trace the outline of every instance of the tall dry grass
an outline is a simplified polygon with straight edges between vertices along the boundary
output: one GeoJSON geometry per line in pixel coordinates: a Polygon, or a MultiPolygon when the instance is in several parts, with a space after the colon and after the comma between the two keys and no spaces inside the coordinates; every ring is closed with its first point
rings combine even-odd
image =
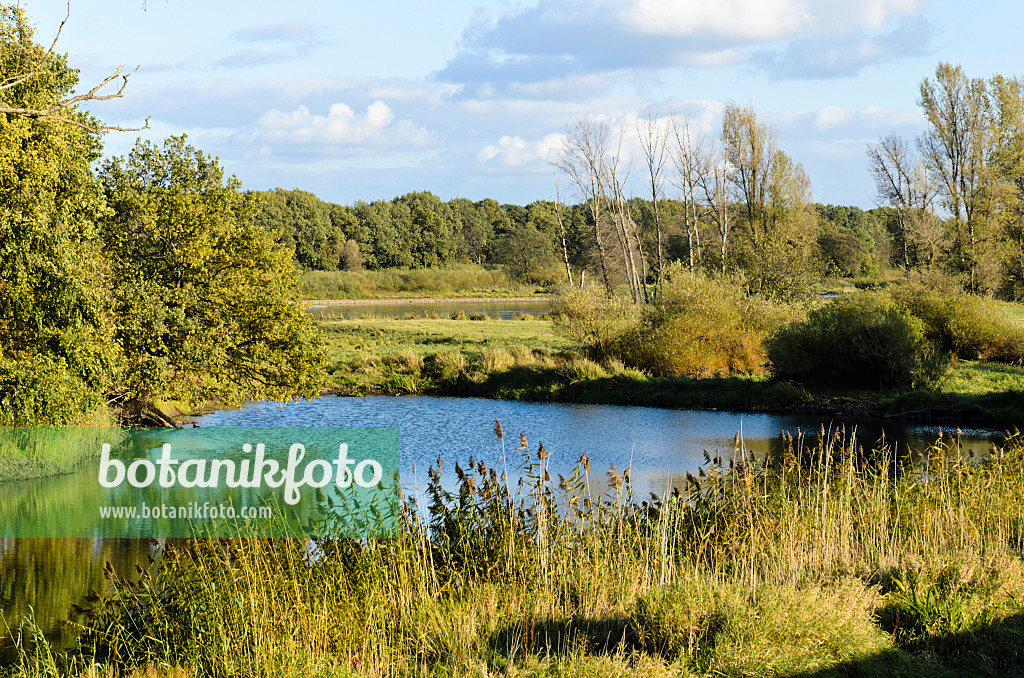
{"type": "MultiPolygon", "coordinates": [[[[170,545],[150,572],[108,573],[114,591],[97,602],[82,637],[88,657],[114,667],[181,665],[201,676],[307,675],[627,675],[792,675],[839,669],[884,675],[898,665],[919,676],[966,655],[997,668],[1015,660],[1014,648],[990,639],[1024,612],[1024,445],[1018,434],[984,460],[962,454],[956,438],[947,435],[912,459],[881,443],[872,450],[847,431],[786,434],[779,453],[756,459],[742,445],[711,456],[685,487],[667,496],[634,497],[630,466],[598,471],[584,454],[568,475],[552,474],[547,450],[520,437],[516,449],[496,421],[495,430],[508,454],[449,467],[441,462],[408,488],[397,540],[192,541],[170,545]]],[[[40,675],[50,664],[28,661],[22,673],[40,675]]]]}

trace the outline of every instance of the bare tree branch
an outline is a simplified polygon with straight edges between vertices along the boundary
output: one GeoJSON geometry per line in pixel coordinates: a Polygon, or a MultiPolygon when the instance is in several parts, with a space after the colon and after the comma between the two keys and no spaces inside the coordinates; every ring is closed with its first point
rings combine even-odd
{"type": "MultiPolygon", "coordinates": [[[[78,103],[89,101],[101,101],[122,98],[130,76],[137,72],[138,67],[130,73],[123,74],[123,64],[118,66],[115,72],[104,79],[86,93],[67,98],[49,107],[40,109],[0,105],[0,112],[31,119],[50,120],[72,124],[92,133],[98,133],[104,131],[139,131],[150,128],[150,116],[145,119],[145,124],[141,127],[127,127],[100,125],[94,126],[66,117],[65,113],[78,103]],[[101,90],[120,76],[121,82],[117,90],[109,94],[100,94],[101,90]]],[[[57,31],[52,43],[34,67],[30,67],[25,73],[8,76],[0,82],[0,91],[10,89],[26,82],[44,72],[45,66],[53,53],[64,28],[70,16],[70,1],[67,12],[57,31]]]]}

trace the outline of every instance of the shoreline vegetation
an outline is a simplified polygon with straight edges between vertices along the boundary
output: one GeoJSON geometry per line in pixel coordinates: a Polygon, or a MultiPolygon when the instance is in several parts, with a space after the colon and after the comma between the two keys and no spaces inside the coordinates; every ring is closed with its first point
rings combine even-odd
{"type": "Polygon", "coordinates": [[[544,447],[507,439],[497,421],[495,448],[456,466],[455,487],[441,485],[442,468],[430,467],[424,488],[401,507],[399,538],[384,540],[185,540],[164,545],[151,565],[123,573],[107,565],[108,589],[89,600],[80,623],[82,647],[66,655],[47,648],[30,619],[15,629],[27,639],[11,678],[60,675],[190,678],[194,676],[540,676],[777,676],[781,677],[1023,675],[1019,650],[1024,642],[1024,529],[1024,447],[1018,435],[983,462],[962,456],[956,438],[947,435],[910,462],[885,445],[866,452],[843,434],[787,438],[779,455],[755,460],[740,447],[708,457],[681,493],[634,497],[628,468],[593,469],[585,453],[568,475],[551,477],[544,447]],[[503,476],[506,465],[524,480],[514,485],[503,476]]]}
{"type": "Polygon", "coordinates": [[[958,360],[932,389],[895,392],[861,389],[813,386],[751,374],[700,377],[658,376],[627,366],[617,359],[593,360],[577,345],[556,333],[550,321],[522,314],[519,320],[501,320],[477,313],[474,318],[457,314],[441,316],[427,311],[413,318],[318,319],[331,357],[326,394],[349,396],[380,395],[441,395],[526,400],[800,414],[900,418],[944,425],[1011,428],[1020,426],[1024,405],[1024,367],[983,361],[958,360]]]}

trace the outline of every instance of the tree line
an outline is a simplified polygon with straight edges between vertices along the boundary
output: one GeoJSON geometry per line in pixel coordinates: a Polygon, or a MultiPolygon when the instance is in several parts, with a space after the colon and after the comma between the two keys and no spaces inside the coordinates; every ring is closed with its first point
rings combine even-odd
{"type": "Polygon", "coordinates": [[[513,277],[532,283],[583,282],[588,271],[610,290],[626,285],[635,300],[648,300],[657,294],[666,264],[681,260],[688,269],[736,277],[750,293],[785,298],[805,291],[810,282],[823,276],[875,277],[899,264],[893,212],[889,207],[871,209],[811,203],[811,183],[803,168],[779,147],[776,128],[759,121],[753,108],[729,104],[724,112],[721,136],[712,140],[695,131],[686,116],[649,117],[636,126],[649,195],[626,195],[626,180],[633,168],[623,157],[621,137],[613,142],[608,124],[580,117],[566,131],[566,147],[554,167],[562,178],[556,182],[554,200],[539,200],[523,205],[457,198],[446,202],[429,192],[413,192],[387,200],[338,205],[299,189],[254,192],[264,203],[256,221],[295,253],[296,263],[308,270],[346,270],[427,267],[461,262],[500,265],[513,277]]]}
{"type": "MultiPolygon", "coordinates": [[[[570,281],[578,284],[588,269],[600,278],[602,268],[598,239],[605,241],[608,222],[596,231],[588,203],[563,204],[556,200],[540,200],[524,205],[458,198],[445,202],[430,192],[414,192],[388,200],[341,205],[325,201],[308,191],[279,189],[249,193],[263,204],[255,221],[294,252],[295,262],[304,269],[320,271],[426,267],[464,262],[500,266],[512,277],[539,285],[570,281]]],[[[712,239],[718,228],[707,222],[706,207],[676,198],[660,197],[656,203],[642,197],[625,198],[622,208],[632,233],[639,235],[646,259],[642,264],[650,285],[657,269],[659,227],[662,238],[662,262],[681,260],[692,268],[716,272],[728,261],[727,271],[733,272],[747,263],[735,252],[737,239],[743,256],[749,256],[748,245],[731,226],[741,222],[744,206],[736,201],[723,206],[723,222],[729,225],[723,256],[722,240],[712,239]]],[[[864,211],[857,207],[814,204],[806,206],[805,224],[810,226],[808,247],[811,262],[802,262],[808,272],[848,277],[871,277],[890,267],[890,239],[886,229],[888,213],[881,209],[864,211]]],[[[605,269],[613,286],[626,283],[624,257],[613,254],[605,257],[605,269]]]]}

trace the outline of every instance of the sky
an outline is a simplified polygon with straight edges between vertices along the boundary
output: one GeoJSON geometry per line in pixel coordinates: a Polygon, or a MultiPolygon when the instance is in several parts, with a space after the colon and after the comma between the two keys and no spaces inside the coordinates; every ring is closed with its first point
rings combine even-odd
{"type": "MultiPolygon", "coordinates": [[[[107,155],[126,155],[140,135],[157,142],[184,133],[251,189],[302,188],[338,204],[387,199],[413,191],[430,191],[445,200],[457,197],[523,204],[555,196],[554,166],[568,125],[589,115],[624,133],[624,155],[633,156],[632,192],[642,196],[642,159],[630,138],[649,111],[666,122],[673,111],[711,139],[719,135],[722,109],[730,101],[755,107],[760,121],[776,126],[780,147],[808,171],[816,202],[873,207],[876,199],[864,152],[868,144],[893,131],[912,139],[926,128],[917,103],[920,82],[942,61],[961,64],[970,77],[1015,76],[1024,56],[1024,3],[999,0],[976,5],[954,0],[496,0],[338,2],[330,0],[70,0],[21,0],[40,43],[49,45],[67,12],[71,12],[57,46],[81,72],[79,91],[90,88],[123,64],[132,74],[122,99],[94,103],[89,109],[108,125],[139,127],[150,116],[148,131],[108,133],[103,140],[107,155]]],[[[561,178],[562,199],[573,199],[561,178]]]]}

